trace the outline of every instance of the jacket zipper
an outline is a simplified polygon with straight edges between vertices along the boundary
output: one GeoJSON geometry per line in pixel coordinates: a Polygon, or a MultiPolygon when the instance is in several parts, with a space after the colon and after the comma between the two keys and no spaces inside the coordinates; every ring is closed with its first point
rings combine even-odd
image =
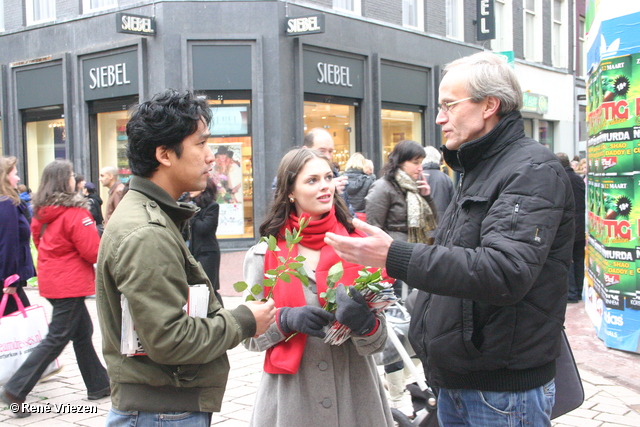
{"type": "Polygon", "coordinates": [[[512,234],[515,230],[517,222],[517,218],[519,211],[519,203],[516,203],[513,210],[511,222],[511,232],[512,234]]]}
{"type": "Polygon", "coordinates": [[[454,210],[454,214],[448,224],[445,242],[442,242],[443,245],[448,245],[449,241],[450,234],[453,226],[456,222],[459,214],[459,210],[458,206],[457,206],[461,196],[464,178],[465,176],[464,171],[460,176],[460,180],[458,186],[458,191],[456,197],[456,209],[454,210]]]}

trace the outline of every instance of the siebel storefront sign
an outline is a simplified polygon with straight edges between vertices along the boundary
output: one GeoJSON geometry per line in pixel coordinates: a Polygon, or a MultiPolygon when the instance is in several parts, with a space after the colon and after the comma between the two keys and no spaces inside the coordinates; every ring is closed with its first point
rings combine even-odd
{"type": "Polygon", "coordinates": [[[105,55],[82,60],[83,68],[83,76],[85,100],[93,100],[132,95],[138,93],[138,61],[137,50],[125,52],[105,55]]]}
{"type": "Polygon", "coordinates": [[[116,28],[118,33],[126,33],[150,36],[154,36],[156,32],[155,23],[155,19],[152,17],[137,15],[122,13],[116,13],[116,28]]]}
{"type": "Polygon", "coordinates": [[[324,33],[325,31],[324,18],[324,14],[319,14],[317,15],[299,17],[291,17],[287,18],[285,31],[288,36],[295,36],[311,34],[324,33]]]}

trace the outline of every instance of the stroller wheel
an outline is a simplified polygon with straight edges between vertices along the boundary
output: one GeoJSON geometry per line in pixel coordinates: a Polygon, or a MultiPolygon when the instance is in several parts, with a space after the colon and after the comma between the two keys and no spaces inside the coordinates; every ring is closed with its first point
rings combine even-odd
{"type": "Polygon", "coordinates": [[[403,413],[399,410],[394,408],[390,408],[394,422],[394,425],[398,427],[412,427],[413,425],[412,421],[403,413]]]}

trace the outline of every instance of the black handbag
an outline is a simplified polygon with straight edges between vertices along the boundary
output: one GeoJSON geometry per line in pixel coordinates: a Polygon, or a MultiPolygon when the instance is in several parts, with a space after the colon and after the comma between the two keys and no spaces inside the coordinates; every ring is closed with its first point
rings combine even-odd
{"type": "Polygon", "coordinates": [[[562,329],[561,344],[561,354],[556,360],[556,370],[555,385],[556,389],[555,402],[552,410],[551,419],[554,419],[571,411],[579,407],[584,401],[584,391],[580,376],[564,329],[562,329]]]}

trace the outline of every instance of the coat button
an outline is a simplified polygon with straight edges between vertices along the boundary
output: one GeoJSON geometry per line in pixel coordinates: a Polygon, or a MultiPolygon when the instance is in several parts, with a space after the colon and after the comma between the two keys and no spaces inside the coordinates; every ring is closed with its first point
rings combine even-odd
{"type": "Polygon", "coordinates": [[[157,207],[157,205],[155,201],[151,201],[149,204],[150,207],[155,208],[157,207]]]}
{"type": "Polygon", "coordinates": [[[320,363],[319,361],[318,367],[320,371],[326,371],[328,368],[329,367],[327,362],[325,361],[321,361],[320,363]]]}
{"type": "Polygon", "coordinates": [[[324,398],[322,401],[322,406],[325,408],[330,408],[332,405],[331,400],[328,398],[324,398]]]}

